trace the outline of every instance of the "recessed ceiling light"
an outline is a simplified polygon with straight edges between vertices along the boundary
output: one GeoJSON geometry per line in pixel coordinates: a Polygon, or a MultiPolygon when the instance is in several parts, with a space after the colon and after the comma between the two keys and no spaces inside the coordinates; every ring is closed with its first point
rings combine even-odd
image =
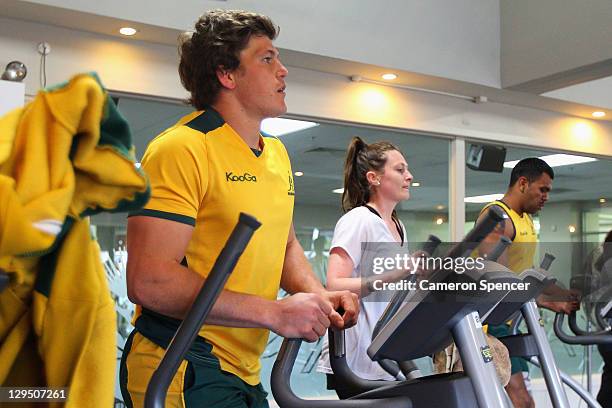
{"type": "Polygon", "coordinates": [[[419,182],[415,182],[411,183],[411,186],[416,187],[420,187],[421,185],[421,183],[419,182]]]}
{"type": "Polygon", "coordinates": [[[444,219],[442,217],[438,217],[435,221],[436,224],[439,225],[443,224],[444,223],[444,219]]]}
{"type": "Polygon", "coordinates": [[[599,201],[599,203],[606,203],[606,199],[604,198],[600,198],[599,201]]]}
{"type": "MultiPolygon", "coordinates": [[[[556,167],[568,165],[579,164],[595,161],[597,161],[597,159],[589,157],[573,155],[565,154],[554,154],[538,157],[545,161],[548,165],[552,167],[556,167]]],[[[503,166],[506,168],[513,168],[520,160],[511,161],[505,162],[503,166]]]]}
{"type": "Polygon", "coordinates": [[[574,233],[576,231],[576,227],[574,225],[570,225],[569,224],[568,229],[570,233],[574,233]]]}
{"type": "Polygon", "coordinates": [[[332,190],[332,192],[338,194],[342,194],[344,192],[344,188],[340,188],[332,190]]]}
{"type": "Polygon", "coordinates": [[[300,171],[296,171],[295,173],[294,171],[294,175],[297,177],[299,177],[303,176],[304,173],[300,171]]]}
{"type": "Polygon", "coordinates": [[[441,210],[445,209],[445,206],[443,205],[437,205],[436,208],[437,210],[441,210]]]}
{"type": "Polygon", "coordinates": [[[270,135],[277,136],[282,136],[291,133],[307,129],[318,125],[318,123],[313,122],[289,119],[281,118],[270,118],[264,119],[261,123],[261,131],[270,135]]]}
{"type": "Polygon", "coordinates": [[[127,36],[132,36],[136,34],[137,32],[137,30],[131,27],[123,27],[119,29],[120,34],[127,36]]]}
{"type": "Polygon", "coordinates": [[[393,73],[386,73],[382,75],[382,78],[385,80],[393,80],[397,78],[397,75],[393,73]]]}
{"type": "Polygon", "coordinates": [[[466,197],[464,198],[464,202],[469,203],[486,203],[501,199],[505,195],[501,194],[487,194],[489,195],[485,195],[466,197]]]}
{"type": "Polygon", "coordinates": [[[605,112],[601,111],[596,111],[592,113],[592,116],[595,117],[600,118],[598,117],[603,117],[607,114],[605,112]]]}

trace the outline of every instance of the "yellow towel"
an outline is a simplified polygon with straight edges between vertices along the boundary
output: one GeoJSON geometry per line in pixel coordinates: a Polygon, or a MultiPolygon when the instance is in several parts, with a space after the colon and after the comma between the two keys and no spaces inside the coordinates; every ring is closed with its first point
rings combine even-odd
{"type": "Polygon", "coordinates": [[[95,74],[80,74],[66,83],[41,91],[31,103],[0,118],[0,268],[11,277],[10,285],[0,295],[0,384],[6,385],[33,385],[38,374],[48,386],[69,388],[66,407],[109,407],[113,402],[116,352],[115,313],[100,258],[97,244],[90,236],[88,216],[103,211],[130,211],[142,207],[149,198],[149,188],[144,174],[134,166],[134,158],[129,128],[95,74]],[[32,373],[32,383],[19,371],[21,361],[35,361],[41,359],[38,373],[32,373]],[[27,346],[33,335],[37,349],[35,354],[27,346]]]}

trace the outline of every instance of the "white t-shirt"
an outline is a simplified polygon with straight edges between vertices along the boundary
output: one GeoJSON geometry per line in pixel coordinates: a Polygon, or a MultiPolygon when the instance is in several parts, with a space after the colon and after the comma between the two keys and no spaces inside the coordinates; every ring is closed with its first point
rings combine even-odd
{"type": "MultiPolygon", "coordinates": [[[[386,243],[384,247],[395,246],[394,253],[408,253],[405,229],[400,221],[404,239],[403,247],[397,242],[382,219],[364,206],[353,208],[342,216],[336,224],[330,251],[334,248],[341,248],[345,250],[353,262],[354,266],[351,277],[361,277],[360,267],[364,252],[371,243],[386,243]]],[[[367,354],[367,350],[371,343],[371,338],[375,325],[387,306],[388,301],[371,301],[370,295],[364,299],[360,298],[360,311],[356,325],[345,330],[346,361],[348,365],[355,374],[365,379],[376,380],[393,380],[394,378],[381,368],[377,362],[373,362],[367,354]]],[[[322,351],[317,370],[327,374],[332,374],[329,358],[328,337],[325,335],[322,351]]]]}

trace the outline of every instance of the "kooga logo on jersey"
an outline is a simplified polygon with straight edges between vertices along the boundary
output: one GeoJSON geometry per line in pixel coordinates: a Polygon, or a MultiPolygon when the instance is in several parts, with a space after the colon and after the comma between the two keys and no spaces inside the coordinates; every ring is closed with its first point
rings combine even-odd
{"type": "Polygon", "coordinates": [[[257,182],[256,176],[254,175],[250,175],[249,173],[245,173],[242,175],[236,175],[232,173],[234,172],[226,172],[226,181],[241,182],[257,182]]]}

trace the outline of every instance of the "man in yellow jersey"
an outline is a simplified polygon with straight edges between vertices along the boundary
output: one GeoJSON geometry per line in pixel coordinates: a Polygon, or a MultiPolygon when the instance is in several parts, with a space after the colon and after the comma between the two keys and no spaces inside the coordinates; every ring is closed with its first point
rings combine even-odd
{"type": "MultiPolygon", "coordinates": [[[[494,205],[500,207],[505,213],[507,217],[506,221],[500,224],[484,241],[480,249],[481,253],[486,253],[499,242],[503,234],[513,242],[497,261],[517,273],[521,273],[524,269],[533,268],[537,242],[537,236],[531,216],[542,209],[552,188],[552,181],[554,177],[554,171],[547,163],[538,158],[527,158],[518,162],[512,171],[508,189],[503,198],[486,205],[483,210],[494,205]]],[[[534,407],[534,402],[528,391],[523,373],[528,372],[527,363],[523,358],[511,357],[512,375],[506,389],[513,403],[515,408],[534,407]]],[[[537,301],[538,305],[557,312],[569,313],[580,308],[576,292],[563,289],[556,284],[547,289],[537,301]]],[[[488,327],[488,333],[496,337],[502,337],[510,335],[509,327],[505,325],[488,327]]]]}
{"type": "Polygon", "coordinates": [[[285,113],[285,78],[287,73],[272,42],[279,30],[268,17],[248,12],[215,10],[205,14],[196,22],[195,31],[181,38],[179,72],[183,85],[191,94],[190,102],[197,110],[155,138],[149,145],[142,161],[142,167],[149,177],[152,191],[151,199],[144,209],[131,215],[128,221],[128,252],[127,281],[129,298],[138,305],[134,329],[126,344],[120,375],[123,396],[128,406],[142,406],[147,385],[180,321],[186,314],[237,220],[240,212],[252,214],[262,223],[240,259],[202,329],[170,385],[166,407],[267,407],[266,394],[260,383],[260,357],[265,347],[270,329],[281,336],[314,341],[324,334],[327,326],[350,327],[355,323],[358,307],[356,296],[347,291],[327,292],[314,275],[297,240],[292,224],[294,189],[289,157],[279,139],[260,134],[261,120],[285,113]],[[279,287],[294,295],[277,301],[279,287]],[[345,311],[341,317],[335,310],[340,308],[345,311]]]}

